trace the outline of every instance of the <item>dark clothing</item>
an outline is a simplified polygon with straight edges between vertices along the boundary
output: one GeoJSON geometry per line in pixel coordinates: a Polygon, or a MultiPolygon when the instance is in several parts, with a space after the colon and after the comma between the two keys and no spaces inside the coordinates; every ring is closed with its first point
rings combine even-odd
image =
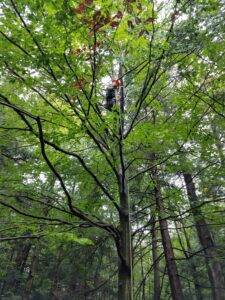
{"type": "Polygon", "coordinates": [[[110,99],[115,98],[115,88],[113,87],[108,87],[106,91],[106,100],[110,99]]]}
{"type": "Polygon", "coordinates": [[[116,102],[115,92],[115,88],[107,88],[106,93],[106,106],[105,104],[106,109],[111,110],[112,108],[116,102]]]}

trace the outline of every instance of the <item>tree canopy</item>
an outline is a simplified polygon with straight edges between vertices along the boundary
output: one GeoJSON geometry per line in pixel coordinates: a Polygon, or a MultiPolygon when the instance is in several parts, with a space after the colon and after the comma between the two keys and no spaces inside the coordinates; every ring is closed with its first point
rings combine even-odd
{"type": "Polygon", "coordinates": [[[81,1],[67,0],[3,0],[1,4],[1,22],[0,163],[0,253],[1,261],[0,284],[0,299],[112,299],[127,300],[206,299],[223,300],[225,296],[224,227],[225,175],[225,152],[224,67],[225,31],[224,24],[225,6],[222,0],[191,1],[129,0],[85,0],[81,1]],[[119,80],[118,97],[111,111],[105,105],[106,90],[113,80],[119,80]]]}

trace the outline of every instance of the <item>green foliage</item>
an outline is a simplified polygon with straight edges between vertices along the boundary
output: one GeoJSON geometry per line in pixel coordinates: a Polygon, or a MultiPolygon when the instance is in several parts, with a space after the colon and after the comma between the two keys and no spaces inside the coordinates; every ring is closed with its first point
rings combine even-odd
{"type": "Polygon", "coordinates": [[[162,300],[168,299],[170,293],[162,238],[159,227],[160,217],[166,220],[185,299],[197,299],[196,277],[204,299],[211,299],[212,288],[207,271],[214,262],[214,258],[208,258],[197,233],[197,221],[205,221],[215,243],[216,259],[224,269],[224,162],[225,121],[224,106],[224,60],[225,38],[223,1],[115,1],[107,0],[63,1],[3,0],[1,7],[1,53],[0,136],[0,252],[1,264],[0,281],[1,287],[0,298],[11,299],[18,297],[37,299],[117,299],[117,251],[122,232],[121,225],[121,192],[124,187],[122,174],[129,191],[128,202],[133,241],[134,289],[135,299],[151,299],[153,294],[155,273],[159,272],[162,300]],[[110,112],[104,108],[104,97],[106,88],[111,79],[118,78],[121,65],[125,96],[124,113],[120,108],[123,104],[117,103],[110,112]],[[195,204],[191,203],[183,177],[187,173],[192,175],[196,193],[195,204]],[[158,270],[153,259],[154,229],[157,242],[158,270]],[[159,189],[162,197],[161,212],[156,197],[159,189]]]}

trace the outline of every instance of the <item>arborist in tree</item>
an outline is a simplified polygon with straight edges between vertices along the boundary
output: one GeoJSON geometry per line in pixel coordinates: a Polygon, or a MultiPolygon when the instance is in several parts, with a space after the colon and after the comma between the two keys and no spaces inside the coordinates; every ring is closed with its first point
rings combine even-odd
{"type": "Polygon", "coordinates": [[[111,111],[113,107],[120,98],[120,88],[121,82],[118,78],[117,80],[112,80],[112,84],[111,84],[107,87],[106,94],[106,101],[105,108],[111,111]]]}

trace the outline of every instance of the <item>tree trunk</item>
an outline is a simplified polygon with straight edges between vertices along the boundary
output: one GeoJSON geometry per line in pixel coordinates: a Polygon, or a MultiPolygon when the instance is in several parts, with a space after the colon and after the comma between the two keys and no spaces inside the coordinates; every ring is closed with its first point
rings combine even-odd
{"type": "Polygon", "coordinates": [[[191,257],[189,257],[191,252],[193,252],[191,246],[187,233],[183,225],[182,220],[179,222],[181,222],[186,244],[187,246],[187,251],[184,246],[178,229],[177,222],[175,222],[176,229],[179,242],[182,249],[189,265],[190,266],[190,270],[192,275],[195,288],[195,292],[197,300],[204,300],[201,290],[201,286],[197,272],[197,270],[196,266],[191,257]]]}
{"type": "Polygon", "coordinates": [[[130,219],[128,201],[126,194],[121,195],[121,208],[122,212],[120,214],[120,238],[118,250],[119,260],[119,264],[118,285],[118,300],[133,300],[132,277],[132,261],[131,238],[130,219]]]}
{"type": "Polygon", "coordinates": [[[142,284],[142,300],[146,300],[145,290],[146,288],[146,278],[144,270],[143,257],[142,247],[140,247],[140,256],[141,254],[140,260],[141,268],[142,284]]]}
{"type": "MultiPolygon", "coordinates": [[[[29,255],[30,255],[31,245],[30,241],[29,240],[27,241],[22,241],[22,243],[20,243],[17,245],[21,247],[18,250],[17,255],[15,258],[15,263],[16,265],[15,270],[20,271],[18,272],[22,275],[26,266],[29,255]]],[[[13,289],[16,291],[21,291],[21,278],[17,278],[19,277],[15,274],[12,284],[13,289]]]]}
{"type": "Polygon", "coordinates": [[[52,299],[60,299],[58,287],[59,277],[60,266],[63,260],[62,249],[63,251],[63,247],[64,246],[60,245],[57,251],[55,262],[54,269],[54,275],[52,284],[51,289],[50,295],[54,298],[52,299]]]}
{"type": "Polygon", "coordinates": [[[158,172],[156,164],[155,166],[154,166],[156,159],[155,155],[153,153],[151,156],[153,162],[153,166],[151,170],[151,176],[153,181],[155,185],[154,190],[156,203],[156,207],[158,212],[160,229],[162,240],[167,269],[170,285],[172,295],[172,299],[176,300],[180,300],[183,299],[183,295],[182,291],[181,282],[178,273],[174,255],[171,241],[169,233],[167,221],[165,218],[164,207],[163,200],[161,192],[161,188],[158,176],[158,172]]]}
{"type": "Polygon", "coordinates": [[[187,192],[189,201],[191,206],[199,241],[203,249],[205,256],[208,273],[209,279],[211,283],[212,288],[213,300],[225,300],[225,286],[224,279],[220,262],[218,261],[216,247],[207,224],[204,217],[201,212],[200,208],[196,207],[199,203],[194,183],[191,174],[187,173],[183,173],[184,178],[187,192]]]}
{"type": "Polygon", "coordinates": [[[161,289],[160,288],[160,276],[159,267],[158,254],[158,250],[157,233],[156,224],[155,220],[156,220],[154,216],[153,220],[153,224],[151,229],[152,241],[152,258],[153,262],[154,278],[153,285],[154,283],[153,300],[160,300],[161,289]]]}
{"type": "Polygon", "coordinates": [[[29,299],[32,293],[32,289],[35,272],[36,272],[38,263],[39,253],[41,248],[40,247],[40,242],[38,241],[33,251],[33,254],[30,265],[30,269],[26,284],[25,288],[24,299],[29,299]]]}
{"type": "Polygon", "coordinates": [[[132,267],[131,225],[130,222],[130,210],[129,201],[127,180],[126,176],[125,159],[123,147],[124,139],[124,110],[125,104],[123,83],[122,76],[122,66],[120,63],[119,70],[119,78],[121,78],[120,99],[119,129],[119,143],[118,147],[119,157],[119,164],[118,168],[119,178],[119,189],[120,211],[119,216],[120,238],[118,242],[117,249],[119,258],[119,262],[118,285],[118,300],[133,300],[132,267]]]}

